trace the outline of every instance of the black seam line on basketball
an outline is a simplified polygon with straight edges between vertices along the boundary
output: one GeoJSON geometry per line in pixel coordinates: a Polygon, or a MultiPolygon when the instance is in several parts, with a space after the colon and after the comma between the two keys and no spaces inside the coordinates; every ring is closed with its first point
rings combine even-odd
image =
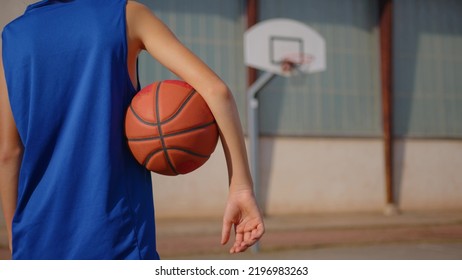
{"type": "Polygon", "coordinates": [[[149,154],[148,155],[145,160],[143,164],[146,167],[148,163],[154,155],[160,152],[164,152],[163,151],[162,147],[161,149],[158,149],[154,151],[149,154]]]}
{"type": "Polygon", "coordinates": [[[186,149],[177,147],[170,147],[172,148],[167,148],[167,150],[175,150],[184,152],[191,155],[203,158],[209,158],[209,156],[201,154],[196,153],[186,149]]]}
{"type": "Polygon", "coordinates": [[[191,89],[191,90],[188,94],[188,96],[183,102],[181,105],[173,115],[167,119],[161,122],[161,124],[164,124],[169,122],[173,120],[184,108],[189,101],[195,94],[196,93],[195,89],[191,89]]]}
{"type": "MultiPolygon", "coordinates": [[[[210,156],[200,154],[181,148],[175,147],[171,147],[173,148],[167,148],[167,150],[176,150],[184,152],[191,155],[203,158],[209,158],[210,156]]],[[[161,149],[158,149],[150,153],[146,158],[143,164],[145,166],[146,166],[153,156],[163,151],[162,147],[161,149]]]]}
{"type": "MultiPolygon", "coordinates": [[[[179,135],[182,134],[191,132],[207,127],[216,123],[217,122],[213,121],[205,124],[185,130],[168,134],[164,134],[163,137],[166,138],[179,135]]],[[[160,138],[160,136],[151,136],[153,137],[135,138],[128,138],[127,140],[132,142],[143,141],[155,140],[160,138]]]]}
{"type": "MultiPolygon", "coordinates": [[[[168,154],[163,137],[162,126],[160,122],[158,122],[158,131],[161,142],[162,148],[164,152],[164,155],[170,167],[175,174],[178,175],[178,173],[174,167],[168,154]]],[[[155,93],[155,109],[156,117],[158,121],[160,120],[159,107],[159,93],[162,82],[159,82],[155,93]]]]}
{"type": "Polygon", "coordinates": [[[150,126],[156,126],[157,124],[158,123],[154,123],[146,121],[139,116],[136,112],[131,104],[130,105],[129,107],[132,112],[137,119],[143,123],[150,126]]]}
{"type": "MultiPolygon", "coordinates": [[[[161,122],[160,123],[162,125],[171,121],[181,112],[188,102],[194,95],[197,92],[193,89],[187,94],[189,94],[188,96],[182,104],[172,116],[165,120],[161,122]]],[[[129,106],[132,112],[137,119],[143,123],[150,126],[157,126],[159,125],[159,120],[156,122],[150,122],[145,120],[140,116],[138,115],[131,104],[129,106]]]]}

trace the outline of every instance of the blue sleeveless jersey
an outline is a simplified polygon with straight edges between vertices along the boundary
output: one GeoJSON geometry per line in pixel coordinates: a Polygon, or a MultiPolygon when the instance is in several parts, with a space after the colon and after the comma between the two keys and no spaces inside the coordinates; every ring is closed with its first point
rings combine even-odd
{"type": "Polygon", "coordinates": [[[157,259],[155,239],[154,211],[150,173],[135,161],[128,148],[124,134],[124,113],[136,90],[130,80],[127,68],[126,0],[47,0],[30,5],[22,16],[8,24],[3,31],[3,60],[9,96],[14,118],[24,147],[24,151],[19,178],[17,207],[13,221],[13,259],[157,259]]]}

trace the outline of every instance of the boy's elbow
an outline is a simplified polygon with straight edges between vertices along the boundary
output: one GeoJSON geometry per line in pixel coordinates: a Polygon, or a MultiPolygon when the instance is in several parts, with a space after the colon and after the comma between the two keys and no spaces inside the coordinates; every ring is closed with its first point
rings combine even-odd
{"type": "Polygon", "coordinates": [[[233,98],[231,93],[229,89],[225,83],[221,81],[217,81],[212,84],[207,88],[207,92],[206,94],[211,97],[220,99],[225,100],[229,100],[233,98]]]}

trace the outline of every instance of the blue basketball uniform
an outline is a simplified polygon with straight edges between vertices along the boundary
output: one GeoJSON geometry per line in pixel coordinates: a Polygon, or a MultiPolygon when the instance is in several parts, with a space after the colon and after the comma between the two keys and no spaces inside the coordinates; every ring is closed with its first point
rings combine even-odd
{"type": "Polygon", "coordinates": [[[150,173],[137,163],[130,153],[124,134],[124,119],[126,108],[139,87],[132,84],[127,67],[126,0],[44,0],[28,6],[24,14],[7,25],[3,31],[3,60],[10,102],[14,118],[24,149],[19,179],[17,208],[13,220],[13,259],[159,259],[156,249],[153,199],[150,173]]]}

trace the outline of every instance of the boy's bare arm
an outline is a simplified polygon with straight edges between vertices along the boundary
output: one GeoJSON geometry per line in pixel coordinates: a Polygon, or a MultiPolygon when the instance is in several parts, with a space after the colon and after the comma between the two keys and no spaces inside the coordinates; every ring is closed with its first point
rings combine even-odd
{"type": "Polygon", "coordinates": [[[0,58],[0,179],[0,197],[2,206],[3,214],[5,218],[10,250],[12,250],[12,222],[14,214],[16,208],[17,198],[18,179],[23,149],[13,117],[9,101],[4,73],[3,63],[0,58]]]}
{"type": "Polygon", "coordinates": [[[127,7],[127,16],[129,43],[129,56],[134,57],[143,49],[147,50],[154,58],[196,89],[203,97],[209,106],[216,120],[220,130],[220,137],[224,150],[228,169],[230,190],[227,205],[225,209],[223,224],[222,243],[227,243],[229,238],[231,229],[234,224],[236,235],[235,242],[231,249],[231,253],[244,251],[258,240],[264,234],[264,227],[262,218],[254,197],[243,134],[238,112],[233,96],[223,81],[203,62],[180,42],[168,28],[146,7],[138,3],[129,1],[127,7]]]}

